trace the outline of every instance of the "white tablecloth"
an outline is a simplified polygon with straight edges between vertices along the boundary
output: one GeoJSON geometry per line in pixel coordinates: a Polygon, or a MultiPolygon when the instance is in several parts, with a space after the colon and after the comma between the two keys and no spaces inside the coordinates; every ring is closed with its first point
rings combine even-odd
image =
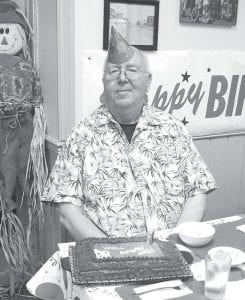
{"type": "MultiPolygon", "coordinates": [[[[91,300],[96,299],[102,300],[121,299],[121,298],[114,289],[119,286],[99,286],[87,288],[72,284],[71,273],[61,268],[61,258],[69,256],[68,249],[70,245],[75,243],[63,243],[58,245],[59,247],[59,251],[55,252],[26,285],[29,292],[33,295],[42,299],[73,300],[91,300]]],[[[226,294],[224,300],[245,300],[245,279],[237,281],[228,283],[226,294]]],[[[233,217],[215,220],[209,223],[217,224],[236,221],[237,216],[233,217]]],[[[160,299],[166,299],[163,294],[160,299]]],[[[186,291],[188,294],[188,289],[186,291]]]]}

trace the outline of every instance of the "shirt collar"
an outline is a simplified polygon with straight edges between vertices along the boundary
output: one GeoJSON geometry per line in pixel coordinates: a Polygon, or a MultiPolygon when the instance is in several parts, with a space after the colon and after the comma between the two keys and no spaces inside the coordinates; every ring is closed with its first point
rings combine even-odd
{"type": "Polygon", "coordinates": [[[144,105],[141,118],[147,126],[163,126],[163,122],[161,118],[159,118],[159,114],[156,113],[156,109],[152,107],[151,107],[147,104],[145,105],[144,105]]]}
{"type": "MultiPolygon", "coordinates": [[[[162,124],[161,120],[159,118],[156,114],[155,112],[149,105],[145,104],[143,107],[142,115],[141,116],[138,122],[139,123],[144,123],[141,125],[145,124],[148,126],[161,126],[162,124]]],[[[107,107],[104,104],[99,107],[100,113],[100,125],[105,125],[111,123],[118,124],[118,122],[117,122],[109,111],[107,107]]]]}
{"type": "Polygon", "coordinates": [[[100,126],[106,125],[110,123],[118,123],[114,118],[110,112],[109,111],[106,105],[104,104],[102,104],[99,108],[100,117],[99,122],[100,122],[100,126]]]}

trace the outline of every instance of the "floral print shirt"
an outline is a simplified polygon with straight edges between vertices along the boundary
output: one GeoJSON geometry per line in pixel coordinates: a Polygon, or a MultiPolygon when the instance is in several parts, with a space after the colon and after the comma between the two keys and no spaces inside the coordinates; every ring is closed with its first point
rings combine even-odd
{"type": "Polygon", "coordinates": [[[124,132],[118,123],[109,112],[106,107],[102,105],[88,118],[84,119],[72,132],[60,151],[56,162],[44,192],[43,201],[53,201],[57,203],[68,202],[80,206],[84,214],[106,233],[110,236],[132,236],[138,234],[146,233],[150,228],[156,230],[175,227],[186,199],[195,195],[208,192],[216,188],[215,181],[193,143],[184,125],[174,117],[159,110],[145,105],[141,116],[132,137],[131,143],[129,143],[124,132]]]}

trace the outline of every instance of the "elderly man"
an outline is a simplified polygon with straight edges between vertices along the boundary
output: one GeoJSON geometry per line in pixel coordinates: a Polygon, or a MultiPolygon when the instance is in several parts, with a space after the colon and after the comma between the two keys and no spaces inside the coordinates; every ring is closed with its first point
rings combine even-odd
{"type": "Polygon", "coordinates": [[[182,222],[193,220],[202,220],[206,205],[206,194],[215,188],[215,182],[182,123],[172,116],[147,105],[147,94],[152,78],[146,57],[137,49],[128,45],[121,35],[112,27],[109,51],[105,64],[103,77],[104,91],[101,98],[102,105],[93,113],[76,127],[66,141],[59,154],[43,196],[43,201],[54,201],[60,211],[61,221],[72,234],[76,240],[86,237],[119,236],[129,236],[145,234],[150,230],[162,230],[173,227],[182,222]]]}

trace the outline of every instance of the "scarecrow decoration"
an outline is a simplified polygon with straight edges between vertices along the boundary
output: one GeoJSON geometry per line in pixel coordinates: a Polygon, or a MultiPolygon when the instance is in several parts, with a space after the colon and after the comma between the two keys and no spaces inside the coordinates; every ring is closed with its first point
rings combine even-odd
{"type": "Polygon", "coordinates": [[[42,208],[40,202],[41,192],[47,176],[47,170],[44,151],[45,132],[46,126],[42,102],[42,98],[40,86],[40,82],[30,56],[30,43],[33,42],[33,32],[27,19],[21,9],[17,6],[15,2],[7,0],[1,0],[0,3],[0,219],[0,244],[4,253],[9,266],[16,273],[20,273],[24,271],[24,266],[30,262],[32,249],[31,234],[35,221],[42,213],[42,208]],[[16,208],[22,207],[22,202],[24,200],[28,208],[28,225],[25,233],[24,227],[16,214],[16,208]],[[17,197],[14,197],[17,184],[21,188],[22,194],[22,198],[18,201],[17,197]]]}

